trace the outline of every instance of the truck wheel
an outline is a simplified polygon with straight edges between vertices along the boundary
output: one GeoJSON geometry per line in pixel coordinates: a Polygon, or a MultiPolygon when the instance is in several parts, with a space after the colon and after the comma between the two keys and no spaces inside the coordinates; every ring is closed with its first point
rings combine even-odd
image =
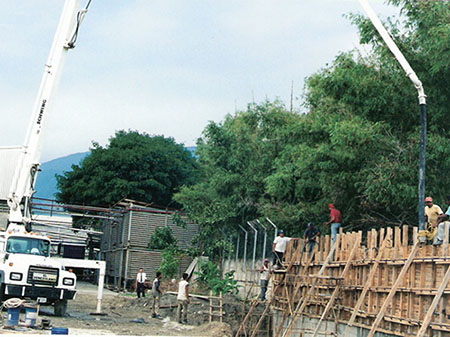
{"type": "Polygon", "coordinates": [[[67,300],[59,300],[55,302],[54,307],[54,312],[55,316],[62,317],[66,315],[67,307],[67,300]]]}

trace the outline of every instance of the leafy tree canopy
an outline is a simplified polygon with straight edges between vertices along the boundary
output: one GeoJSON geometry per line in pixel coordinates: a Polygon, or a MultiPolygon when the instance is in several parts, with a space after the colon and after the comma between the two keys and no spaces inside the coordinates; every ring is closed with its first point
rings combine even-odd
{"type": "MultiPolygon", "coordinates": [[[[218,239],[237,231],[237,225],[255,218],[269,217],[288,231],[288,235],[301,235],[308,220],[318,224],[328,219],[327,203],[332,202],[343,211],[345,224],[361,229],[388,224],[417,224],[417,199],[419,140],[419,110],[416,90],[367,19],[357,15],[348,15],[360,32],[361,43],[370,45],[370,52],[365,56],[356,50],[339,54],[332,63],[307,79],[304,97],[305,114],[288,112],[280,101],[250,104],[246,110],[227,116],[222,123],[209,123],[199,140],[197,151],[203,176],[199,183],[182,188],[174,197],[185,209],[190,217],[203,226],[211,247],[218,239]]],[[[426,183],[427,195],[432,195],[438,203],[443,201],[450,185],[450,178],[447,173],[450,168],[450,140],[448,124],[450,92],[450,25],[450,4],[446,2],[391,0],[392,4],[402,6],[401,20],[387,19],[387,25],[396,42],[424,84],[429,109],[426,183]]]]}
{"type": "Polygon", "coordinates": [[[73,165],[72,170],[61,176],[57,176],[57,184],[59,191],[57,198],[60,202],[105,206],[113,204],[125,197],[164,206],[168,205],[177,206],[172,201],[172,196],[181,186],[193,184],[197,178],[197,163],[190,153],[180,144],[175,143],[174,139],[161,136],[153,136],[135,131],[118,131],[109,141],[108,145],[103,147],[94,142],[90,154],[78,165],[73,165]]]}
{"type": "Polygon", "coordinates": [[[167,226],[163,226],[165,227],[160,227],[156,228],[152,235],[151,234],[148,248],[151,250],[163,250],[169,247],[176,247],[177,243],[177,239],[174,237],[173,232],[171,228],[167,226]]]}

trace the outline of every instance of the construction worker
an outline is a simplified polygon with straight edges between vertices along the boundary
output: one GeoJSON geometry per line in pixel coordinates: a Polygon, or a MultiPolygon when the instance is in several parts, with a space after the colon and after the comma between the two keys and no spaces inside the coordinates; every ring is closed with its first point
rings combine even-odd
{"type": "Polygon", "coordinates": [[[307,246],[308,255],[311,256],[312,253],[316,244],[316,238],[320,235],[320,231],[311,223],[308,223],[307,228],[304,234],[304,239],[307,246]]]}
{"type": "Polygon", "coordinates": [[[449,220],[450,216],[450,196],[447,196],[446,198],[446,202],[448,206],[448,208],[445,214],[439,215],[438,220],[438,225],[442,224],[441,223],[446,221],[449,220]]]}
{"type": "Polygon", "coordinates": [[[269,281],[270,276],[269,259],[265,258],[263,264],[260,269],[261,277],[260,275],[261,295],[261,301],[265,301],[266,297],[265,296],[267,289],[269,281]]]}
{"type": "Polygon", "coordinates": [[[293,238],[287,237],[284,236],[284,231],[280,230],[278,235],[275,239],[272,246],[273,258],[273,265],[275,266],[276,265],[278,269],[282,266],[282,262],[283,258],[286,248],[287,242],[291,240],[298,240],[297,238],[293,238]]]}
{"type": "Polygon", "coordinates": [[[430,197],[425,197],[425,223],[428,223],[432,232],[436,231],[437,226],[437,232],[433,238],[433,245],[438,245],[442,244],[444,228],[444,224],[439,224],[438,220],[443,214],[442,209],[437,205],[433,204],[433,199],[430,197]]]}
{"type": "Polygon", "coordinates": [[[162,294],[161,290],[160,289],[160,281],[162,278],[162,272],[158,271],[152,285],[152,299],[153,297],[152,306],[152,318],[161,318],[160,313],[159,315],[160,302],[160,298],[162,294]]]}
{"type": "Polygon", "coordinates": [[[341,227],[342,217],[341,212],[337,209],[335,208],[333,204],[330,203],[328,206],[330,213],[330,219],[329,221],[324,223],[324,226],[329,226],[327,225],[331,224],[331,231],[332,241],[335,242],[339,228],[341,227]]]}
{"type": "Polygon", "coordinates": [[[143,268],[140,268],[136,278],[135,286],[137,294],[137,296],[139,299],[141,294],[143,298],[144,296],[145,298],[145,289],[146,273],[143,272],[143,268]]]}
{"type": "Polygon", "coordinates": [[[178,323],[188,324],[187,323],[187,313],[189,301],[189,289],[188,291],[189,284],[187,280],[189,276],[187,273],[183,273],[182,278],[183,278],[179,283],[179,287],[177,299],[178,305],[177,311],[177,315],[178,323]]]}

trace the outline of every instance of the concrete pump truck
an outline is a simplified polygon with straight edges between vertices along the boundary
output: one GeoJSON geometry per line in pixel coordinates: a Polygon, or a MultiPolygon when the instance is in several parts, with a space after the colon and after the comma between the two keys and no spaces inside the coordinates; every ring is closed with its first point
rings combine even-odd
{"type": "Polygon", "coordinates": [[[8,225],[5,231],[0,231],[0,299],[3,301],[9,298],[28,298],[33,299],[44,305],[53,305],[55,314],[61,316],[65,314],[67,306],[67,300],[75,298],[76,277],[74,273],[66,270],[61,262],[50,256],[51,241],[49,237],[33,232],[31,226],[31,210],[30,203],[39,166],[43,137],[44,126],[47,119],[52,100],[67,52],[75,46],[80,26],[90,4],[90,0],[84,8],[80,10],[80,0],[66,0],[45,68],[38,94],[34,106],[24,145],[21,151],[18,164],[15,170],[7,201],[9,209],[8,225]]]}

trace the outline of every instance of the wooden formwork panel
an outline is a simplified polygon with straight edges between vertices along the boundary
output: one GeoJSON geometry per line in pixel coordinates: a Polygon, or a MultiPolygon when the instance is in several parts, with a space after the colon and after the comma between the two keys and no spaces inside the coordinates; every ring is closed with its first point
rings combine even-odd
{"type": "MultiPolygon", "coordinates": [[[[348,323],[362,294],[364,299],[361,303],[354,319],[354,325],[370,328],[378,321],[380,325],[373,329],[401,336],[416,336],[422,327],[421,334],[443,336],[450,334],[450,284],[442,282],[448,277],[447,271],[450,265],[450,256],[448,252],[448,232],[444,237],[444,242],[441,246],[421,245],[413,253],[414,245],[417,240],[417,228],[403,227],[383,228],[378,231],[374,229],[365,233],[359,232],[346,233],[340,232],[333,258],[329,263],[320,280],[314,278],[321,268],[330,250],[331,241],[329,236],[323,236],[316,247],[315,254],[309,264],[307,254],[299,255],[281,287],[275,292],[274,307],[280,310],[289,310],[288,306],[295,306],[304,300],[314,283],[314,289],[305,306],[302,314],[321,318],[329,301],[333,300],[328,318],[344,323],[348,323]],[[336,279],[342,274],[350,256],[356,238],[361,238],[361,244],[356,249],[349,269],[337,284],[336,279]],[[331,297],[337,286],[339,294],[331,297]],[[287,298],[297,290],[296,297],[287,298]],[[404,268],[409,257],[411,263],[404,268]],[[424,320],[429,322],[423,327],[424,320]],[[381,250],[384,240],[385,246],[381,250]]],[[[304,243],[300,240],[287,246],[286,259],[291,259],[299,244],[304,243]]],[[[274,282],[282,276],[275,274],[273,278],[274,282]]]]}

